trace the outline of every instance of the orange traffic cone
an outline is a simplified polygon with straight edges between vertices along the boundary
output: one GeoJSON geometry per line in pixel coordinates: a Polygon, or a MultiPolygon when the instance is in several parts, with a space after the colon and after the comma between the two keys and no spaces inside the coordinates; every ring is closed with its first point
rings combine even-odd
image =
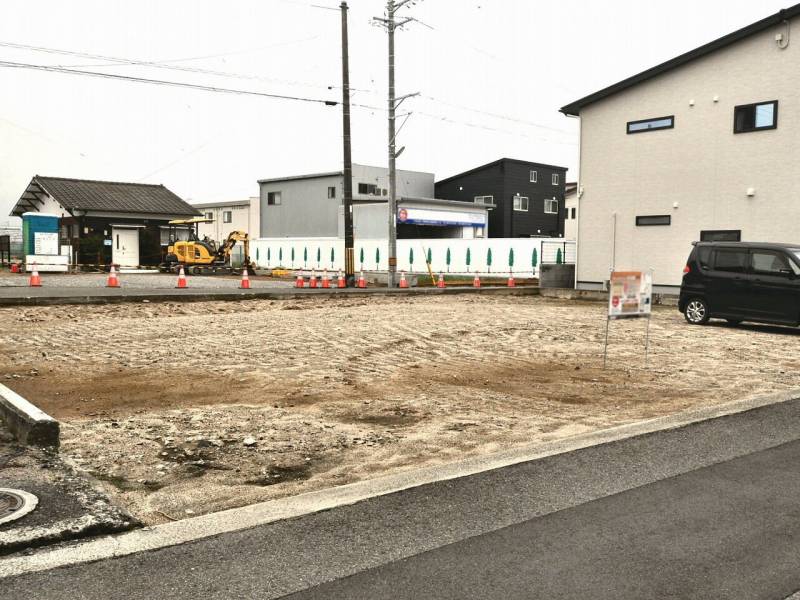
{"type": "Polygon", "coordinates": [[[515,287],[515,280],[513,274],[514,273],[510,271],[508,280],[507,285],[507,287],[515,287]]]}
{"type": "Polygon", "coordinates": [[[345,288],[346,286],[346,281],[343,274],[341,270],[339,270],[338,274],[337,283],[337,287],[340,288],[345,288]]]}
{"type": "Polygon", "coordinates": [[[246,266],[242,272],[242,276],[240,284],[240,289],[250,289],[251,287],[248,270],[246,266]]]}
{"type": "Polygon", "coordinates": [[[477,288],[481,287],[481,283],[480,278],[478,272],[476,272],[473,281],[473,287],[477,288]]]}
{"type": "Polygon", "coordinates": [[[322,288],[326,289],[330,288],[330,281],[328,276],[327,269],[325,269],[322,276],[321,285],[322,288]]]}
{"type": "Polygon", "coordinates": [[[442,273],[440,271],[439,277],[437,283],[437,288],[445,288],[445,283],[444,278],[442,273]]]}
{"type": "Polygon", "coordinates": [[[303,288],[304,286],[304,280],[302,274],[303,273],[298,272],[295,287],[298,288],[303,288]]]}
{"type": "Polygon", "coordinates": [[[357,283],[357,287],[360,288],[365,288],[367,287],[366,278],[365,280],[363,269],[360,273],[357,283]]]}
{"type": "Polygon", "coordinates": [[[410,287],[409,286],[407,279],[406,281],[405,272],[401,271],[401,275],[399,283],[399,288],[405,289],[410,287]]]}
{"type": "Polygon", "coordinates": [[[309,281],[309,288],[317,288],[317,283],[315,271],[312,270],[312,272],[309,281]]]}
{"type": "Polygon", "coordinates": [[[112,263],[111,263],[109,273],[107,279],[107,287],[120,287],[120,284],[115,267],[112,263]]]}
{"type": "Polygon", "coordinates": [[[41,278],[38,272],[37,267],[35,261],[32,265],[32,271],[29,280],[29,287],[41,287],[41,278]]]}
{"type": "Polygon", "coordinates": [[[181,289],[188,287],[184,269],[183,265],[181,265],[179,271],[177,283],[176,288],[181,289]]]}

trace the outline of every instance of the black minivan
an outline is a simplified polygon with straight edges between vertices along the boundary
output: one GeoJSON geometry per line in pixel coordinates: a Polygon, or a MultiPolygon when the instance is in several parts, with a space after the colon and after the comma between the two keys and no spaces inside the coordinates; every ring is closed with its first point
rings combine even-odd
{"type": "Polygon", "coordinates": [[[679,309],[690,324],[704,324],[711,318],[722,318],[733,324],[749,321],[796,326],[800,324],[800,244],[792,245],[764,243],[724,242],[695,242],[685,268],[680,292],[679,309]]]}

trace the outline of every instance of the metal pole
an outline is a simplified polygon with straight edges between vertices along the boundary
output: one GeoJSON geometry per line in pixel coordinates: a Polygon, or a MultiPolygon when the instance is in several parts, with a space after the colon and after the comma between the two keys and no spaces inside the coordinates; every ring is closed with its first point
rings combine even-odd
{"type": "Polygon", "coordinates": [[[353,285],[355,273],[354,254],[352,179],[350,103],[349,63],[347,15],[348,5],[343,0],[341,4],[342,36],[342,85],[343,127],[343,200],[345,255],[345,280],[348,285],[353,285]]]}
{"type": "Polygon", "coordinates": [[[388,128],[389,188],[388,211],[388,259],[387,286],[392,289],[395,285],[396,267],[396,224],[397,202],[396,193],[395,108],[395,53],[394,44],[395,22],[395,0],[388,0],[387,7],[388,55],[388,128]]]}

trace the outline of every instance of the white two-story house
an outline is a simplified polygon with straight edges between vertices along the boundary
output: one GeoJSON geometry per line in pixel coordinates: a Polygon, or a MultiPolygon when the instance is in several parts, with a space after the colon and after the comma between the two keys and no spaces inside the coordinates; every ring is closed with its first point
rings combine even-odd
{"type": "Polygon", "coordinates": [[[580,118],[580,169],[576,285],[582,289],[602,288],[612,269],[654,269],[654,282],[663,292],[677,289],[693,240],[722,240],[800,242],[800,3],[561,108],[564,114],[580,118]]]}

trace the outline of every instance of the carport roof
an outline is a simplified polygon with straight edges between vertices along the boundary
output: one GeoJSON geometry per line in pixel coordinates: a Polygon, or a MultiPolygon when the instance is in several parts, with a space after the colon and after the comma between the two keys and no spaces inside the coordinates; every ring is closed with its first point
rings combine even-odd
{"type": "Polygon", "coordinates": [[[35,175],[10,214],[17,217],[26,211],[35,210],[42,202],[40,195],[45,194],[50,196],[70,212],[79,211],[195,216],[201,213],[162,185],[75,179],[35,175]]]}

